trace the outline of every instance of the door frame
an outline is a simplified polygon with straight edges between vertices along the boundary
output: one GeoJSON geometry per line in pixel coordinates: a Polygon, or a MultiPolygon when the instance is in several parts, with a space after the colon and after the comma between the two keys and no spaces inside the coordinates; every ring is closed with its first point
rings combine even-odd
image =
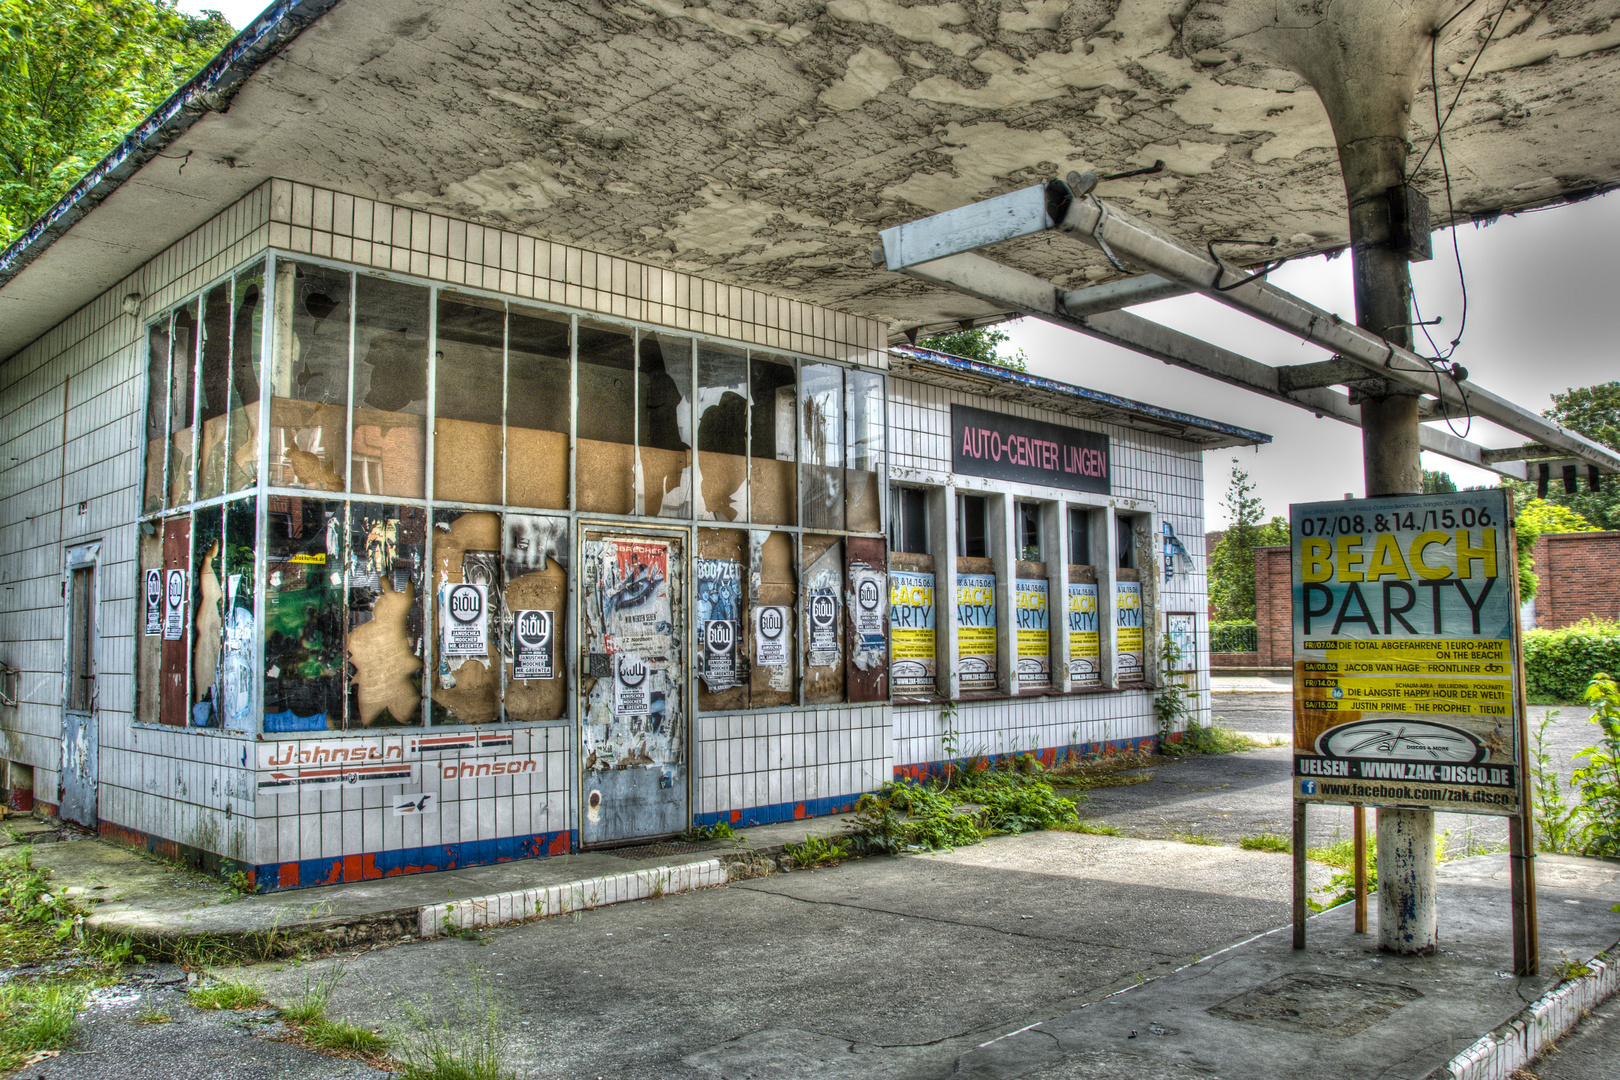
{"type": "MultiPolygon", "coordinates": [[[[682,624],[680,628],[683,656],[680,668],[686,755],[686,827],[690,829],[695,813],[695,786],[698,755],[696,744],[696,702],[692,658],[691,623],[695,592],[693,568],[695,536],[694,526],[673,523],[669,525],[645,525],[618,520],[577,520],[574,539],[574,568],[569,587],[576,592],[572,613],[573,653],[569,660],[578,672],[571,689],[574,714],[574,738],[575,778],[573,802],[576,844],[583,851],[586,784],[583,749],[587,702],[583,686],[586,631],[584,580],[584,547],[588,531],[605,532],[620,536],[677,539],[683,546],[682,624]]],[[[590,846],[589,851],[654,842],[659,838],[637,838],[590,846]]]]}
{"type": "Polygon", "coordinates": [[[99,734],[97,722],[99,711],[99,680],[101,652],[100,611],[102,589],[101,540],[69,546],[64,554],[62,582],[62,679],[63,699],[60,730],[62,751],[59,770],[58,801],[59,814],[66,806],[69,742],[69,715],[76,714],[83,717],[80,723],[89,730],[90,782],[86,813],[90,820],[70,819],[94,828],[99,819],[99,734]],[[88,711],[70,709],[71,685],[75,663],[74,607],[77,596],[74,584],[75,571],[91,569],[91,594],[89,598],[88,667],[92,674],[91,696],[88,711]]]}

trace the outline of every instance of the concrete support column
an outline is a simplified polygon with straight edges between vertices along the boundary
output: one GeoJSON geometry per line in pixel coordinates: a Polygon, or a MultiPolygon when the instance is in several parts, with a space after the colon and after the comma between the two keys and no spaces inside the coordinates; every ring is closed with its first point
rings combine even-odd
{"type": "Polygon", "coordinates": [[[1404,954],[1432,953],[1436,947],[1437,929],[1434,816],[1432,811],[1379,808],[1376,820],[1378,869],[1377,890],[1379,901],[1379,947],[1384,950],[1404,954]]]}

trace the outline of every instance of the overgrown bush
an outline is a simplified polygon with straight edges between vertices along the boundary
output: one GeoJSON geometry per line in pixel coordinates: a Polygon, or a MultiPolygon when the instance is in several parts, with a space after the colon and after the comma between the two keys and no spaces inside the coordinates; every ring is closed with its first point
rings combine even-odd
{"type": "Polygon", "coordinates": [[[1536,743],[1531,760],[1533,809],[1536,817],[1538,846],[1543,850],[1570,851],[1586,855],[1612,857],[1620,856],[1620,688],[1613,677],[1601,672],[1592,678],[1583,699],[1594,710],[1590,721],[1600,729],[1597,744],[1577,752],[1568,796],[1563,790],[1557,767],[1545,750],[1545,730],[1551,718],[1542,721],[1536,734],[1536,743]]]}
{"type": "Polygon", "coordinates": [[[1527,691],[1533,701],[1577,702],[1581,700],[1592,678],[1600,672],[1620,672],[1620,622],[1589,619],[1562,629],[1528,631],[1523,636],[1527,691]]]}
{"type": "Polygon", "coordinates": [[[1215,653],[1241,653],[1257,651],[1257,624],[1252,621],[1233,621],[1231,622],[1211,622],[1210,627],[1210,652],[1215,653]]]}
{"type": "Polygon", "coordinates": [[[1076,827],[1079,822],[1074,800],[1057,795],[1032,754],[1002,760],[1000,767],[988,768],[983,761],[958,763],[949,771],[949,780],[939,785],[904,779],[886,785],[879,793],[863,795],[857,803],[854,819],[845,819],[851,830],[840,840],[855,854],[892,854],[908,851],[935,850],[975,843],[993,833],[1013,834],[1042,829],[1076,827]]]}

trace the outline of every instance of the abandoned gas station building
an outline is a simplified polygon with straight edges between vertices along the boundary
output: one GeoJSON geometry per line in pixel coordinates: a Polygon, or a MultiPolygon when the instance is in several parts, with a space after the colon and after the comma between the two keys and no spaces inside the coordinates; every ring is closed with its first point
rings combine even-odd
{"type": "Polygon", "coordinates": [[[934,768],[948,752],[1054,756],[1152,739],[1163,635],[1178,641],[1198,712],[1209,711],[1204,570],[1176,538],[1203,536],[1202,452],[1268,441],[1264,434],[893,342],[909,313],[884,321],[717,278],[552,240],[545,223],[521,230],[375,197],[379,181],[364,154],[324,185],[272,177],[201,212],[171,156],[144,187],[107,166],[84,205],[38,226],[4,254],[11,311],[69,309],[9,348],[0,371],[5,486],[0,504],[0,661],[8,670],[0,719],[10,796],[140,845],[247,868],[262,888],[295,887],[657,839],[713,822],[756,823],[837,812],[897,775],[934,768]]]}

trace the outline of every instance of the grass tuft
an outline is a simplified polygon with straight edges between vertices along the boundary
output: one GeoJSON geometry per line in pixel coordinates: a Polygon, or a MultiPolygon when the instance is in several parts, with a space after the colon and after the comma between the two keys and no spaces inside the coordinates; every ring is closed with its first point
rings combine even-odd
{"type": "Polygon", "coordinates": [[[1221,842],[1202,833],[1185,833],[1181,834],[1173,834],[1169,839],[1186,844],[1205,846],[1221,846],[1221,842]]]}
{"type": "Polygon", "coordinates": [[[1280,853],[1291,853],[1293,849],[1291,837],[1270,833],[1263,833],[1255,836],[1244,837],[1239,840],[1239,847],[1245,850],[1273,852],[1280,853]]]}
{"type": "Polygon", "coordinates": [[[452,1013],[436,1021],[428,1017],[418,1005],[406,1005],[404,1012],[414,1030],[394,1033],[394,1041],[401,1051],[397,1067],[399,1080],[518,1080],[518,1073],[506,1063],[503,1034],[508,1025],[505,1007],[497,1001],[475,971],[470,978],[470,992],[456,996],[452,1013]]]}
{"type": "Polygon", "coordinates": [[[1072,822],[1067,822],[1052,826],[1053,830],[1092,835],[1115,836],[1122,836],[1120,830],[1110,825],[1084,819],[1080,819],[1072,822]]]}
{"type": "Polygon", "coordinates": [[[264,996],[258,988],[248,984],[226,980],[219,980],[199,987],[188,992],[187,999],[192,1006],[201,1009],[224,1010],[236,1010],[254,1008],[265,1004],[264,996]]]}
{"type": "Polygon", "coordinates": [[[30,981],[12,981],[0,988],[0,1073],[8,1074],[26,1061],[34,1052],[65,1049],[73,1040],[77,1032],[77,1014],[87,1001],[87,987],[78,983],[30,981]]]}
{"type": "Polygon", "coordinates": [[[380,1034],[345,1021],[334,1021],[323,1016],[301,1025],[300,1032],[304,1042],[322,1049],[364,1055],[377,1055],[386,1051],[390,1045],[389,1040],[380,1034]]]}

